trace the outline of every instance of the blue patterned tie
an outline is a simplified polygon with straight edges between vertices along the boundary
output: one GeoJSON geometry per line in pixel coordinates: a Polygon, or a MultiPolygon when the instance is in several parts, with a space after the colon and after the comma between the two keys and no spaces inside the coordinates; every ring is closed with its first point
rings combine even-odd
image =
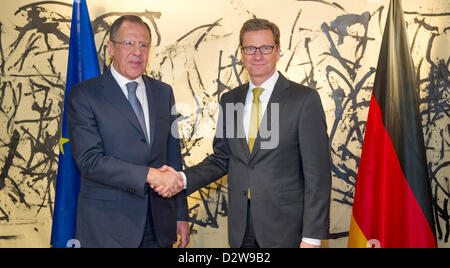
{"type": "Polygon", "coordinates": [[[138,85],[138,83],[134,81],[126,84],[127,89],[128,93],[128,100],[132,107],[136,115],[140,125],[145,135],[147,142],[149,142],[149,138],[147,132],[146,124],[145,123],[145,119],[143,111],[141,104],[137,98],[136,94],[136,90],[138,85]]]}

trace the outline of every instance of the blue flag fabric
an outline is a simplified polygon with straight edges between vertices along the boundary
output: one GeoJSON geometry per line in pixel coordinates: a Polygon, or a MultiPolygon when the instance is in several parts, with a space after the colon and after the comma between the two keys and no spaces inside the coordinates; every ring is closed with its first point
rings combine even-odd
{"type": "MultiPolygon", "coordinates": [[[[66,113],[64,108],[63,114],[62,129],[61,133],[59,162],[55,193],[55,199],[53,221],[51,239],[51,246],[55,248],[63,248],[71,246],[71,240],[75,238],[77,201],[80,187],[80,173],[73,159],[70,149],[66,113]]],[[[86,2],[85,0],[74,0],[71,27],[68,64],[64,107],[66,107],[68,93],[73,86],[83,81],[100,75],[100,71],[94,38],[86,2]]]]}

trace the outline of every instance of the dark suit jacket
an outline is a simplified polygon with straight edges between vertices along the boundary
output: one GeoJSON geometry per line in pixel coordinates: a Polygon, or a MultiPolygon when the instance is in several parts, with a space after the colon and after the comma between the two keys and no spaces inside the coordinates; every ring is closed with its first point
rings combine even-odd
{"type": "Polygon", "coordinates": [[[187,184],[187,195],[227,174],[228,174],[229,209],[228,222],[230,247],[240,247],[245,233],[248,202],[247,189],[251,189],[251,205],[254,228],[258,243],[262,247],[298,247],[302,237],[321,239],[327,239],[329,230],[329,215],[331,180],[329,145],[325,117],[319,95],[316,91],[288,80],[280,74],[262,121],[261,126],[269,130],[279,128],[279,143],[273,148],[263,147],[261,143],[269,140],[263,139],[260,131],[256,140],[252,154],[250,154],[245,136],[236,132],[243,127],[243,113],[231,112],[226,104],[244,104],[249,85],[245,84],[223,95],[220,102],[223,112],[218,118],[228,115],[234,119],[224,119],[218,125],[213,145],[214,153],[199,164],[186,170],[187,184]],[[271,104],[279,103],[279,118],[274,112],[271,104]],[[234,137],[226,136],[228,132],[234,132],[234,137]]]}
{"type": "Polygon", "coordinates": [[[170,246],[176,239],[176,220],[187,220],[187,205],[185,193],[181,193],[174,198],[164,199],[148,187],[145,182],[149,167],[158,168],[165,164],[181,170],[181,158],[179,141],[171,135],[171,124],[177,117],[171,115],[171,109],[174,104],[173,92],[171,86],[143,75],[149,104],[150,126],[150,145],[146,142],[144,134],[130,104],[108,69],[103,75],[81,83],[73,87],[69,94],[67,109],[70,144],[76,163],[82,174],[82,182],[78,203],[76,236],[82,247],[138,247],[143,237],[149,194],[150,196],[152,216],[159,245],[163,247],[170,246]]]}

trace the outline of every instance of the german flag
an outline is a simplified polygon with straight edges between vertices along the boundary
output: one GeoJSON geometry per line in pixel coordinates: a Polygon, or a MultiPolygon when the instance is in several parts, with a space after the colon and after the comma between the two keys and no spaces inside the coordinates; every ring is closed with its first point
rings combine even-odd
{"type": "Polygon", "coordinates": [[[400,0],[391,0],[382,42],[371,100],[357,179],[350,230],[348,247],[415,248],[437,247],[435,233],[430,182],[427,170],[425,149],[418,103],[418,88],[416,84],[413,64],[409,48],[401,4],[400,0]]]}

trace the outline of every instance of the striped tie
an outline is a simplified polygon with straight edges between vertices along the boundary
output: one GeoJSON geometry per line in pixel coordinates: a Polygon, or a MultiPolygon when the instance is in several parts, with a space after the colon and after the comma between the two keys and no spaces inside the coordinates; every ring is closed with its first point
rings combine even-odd
{"type": "Polygon", "coordinates": [[[147,142],[149,142],[149,137],[147,133],[147,127],[146,129],[145,119],[143,111],[141,104],[137,98],[136,93],[136,91],[138,84],[137,82],[130,82],[126,84],[126,85],[128,93],[128,100],[132,107],[135,113],[141,127],[145,135],[147,142]]]}

